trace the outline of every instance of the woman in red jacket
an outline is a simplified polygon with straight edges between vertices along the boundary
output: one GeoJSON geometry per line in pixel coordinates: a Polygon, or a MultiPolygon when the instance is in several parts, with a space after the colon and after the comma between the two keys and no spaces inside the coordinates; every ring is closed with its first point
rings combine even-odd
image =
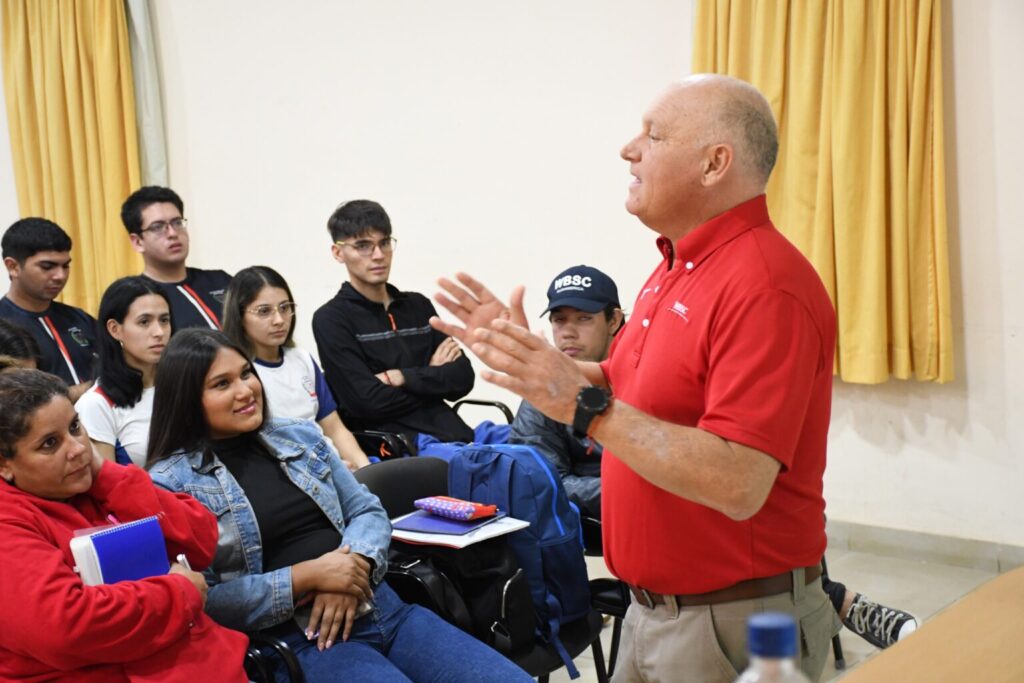
{"type": "Polygon", "coordinates": [[[246,682],[243,661],[247,638],[216,624],[203,613],[207,587],[201,574],[175,563],[167,575],[106,585],[86,586],[75,572],[69,544],[76,529],[158,515],[170,558],[183,552],[193,567],[201,570],[211,562],[217,539],[217,519],[193,498],[156,489],[143,469],[112,464],[94,452],[61,380],[36,370],[11,369],[0,372],[0,652],[0,681],[209,681],[246,682]]]}

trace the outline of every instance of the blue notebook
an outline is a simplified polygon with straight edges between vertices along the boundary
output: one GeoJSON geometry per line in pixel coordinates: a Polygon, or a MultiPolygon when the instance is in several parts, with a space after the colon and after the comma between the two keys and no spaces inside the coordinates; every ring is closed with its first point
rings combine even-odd
{"type": "Polygon", "coordinates": [[[86,585],[111,584],[121,581],[132,580],[167,574],[170,569],[164,538],[156,516],[151,516],[139,520],[105,527],[95,531],[89,531],[72,539],[70,546],[76,563],[76,568],[86,585]]]}
{"type": "Polygon", "coordinates": [[[393,528],[406,531],[443,534],[462,535],[502,518],[505,514],[500,512],[493,516],[485,518],[464,521],[447,518],[435,515],[425,510],[417,510],[417,511],[393,522],[393,528]]]}

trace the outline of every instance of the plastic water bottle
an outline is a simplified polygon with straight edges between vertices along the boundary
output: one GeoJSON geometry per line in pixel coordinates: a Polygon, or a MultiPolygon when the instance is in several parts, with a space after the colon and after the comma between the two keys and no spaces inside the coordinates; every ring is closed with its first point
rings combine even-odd
{"type": "Polygon", "coordinates": [[[748,645],[750,660],[748,668],[736,679],[736,683],[811,683],[796,664],[797,646],[797,624],[791,615],[775,612],[767,612],[753,615],[748,619],[748,645]]]}

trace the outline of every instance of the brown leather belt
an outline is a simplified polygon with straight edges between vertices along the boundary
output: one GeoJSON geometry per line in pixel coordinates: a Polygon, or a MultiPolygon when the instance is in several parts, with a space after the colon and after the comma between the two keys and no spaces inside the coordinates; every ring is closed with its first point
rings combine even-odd
{"type": "MultiPolygon", "coordinates": [[[[784,593],[792,590],[792,572],[785,572],[777,575],[742,581],[722,589],[700,594],[666,595],[652,592],[640,587],[628,585],[637,603],[653,609],[655,606],[664,604],[670,600],[674,600],[678,606],[703,606],[757,598],[784,593]]],[[[821,576],[821,566],[805,567],[805,584],[809,584],[821,576]]]]}

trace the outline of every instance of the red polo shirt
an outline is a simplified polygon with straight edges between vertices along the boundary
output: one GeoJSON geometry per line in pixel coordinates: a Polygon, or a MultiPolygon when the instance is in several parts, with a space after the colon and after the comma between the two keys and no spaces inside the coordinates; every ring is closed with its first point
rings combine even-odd
{"type": "Polygon", "coordinates": [[[771,224],[763,194],[719,215],[672,244],[665,237],[657,240],[664,259],[641,289],[628,325],[620,332],[602,368],[617,399],[669,422],[698,428],[767,453],[781,462],[781,470],[761,511],[739,523],[710,508],[674,495],[637,475],[606,449],[602,467],[604,550],[610,571],[625,581],[660,593],[691,594],[719,589],[747,579],[771,575],[819,562],[826,546],[822,484],[830,410],[836,314],[814,267],[771,224]]]}

